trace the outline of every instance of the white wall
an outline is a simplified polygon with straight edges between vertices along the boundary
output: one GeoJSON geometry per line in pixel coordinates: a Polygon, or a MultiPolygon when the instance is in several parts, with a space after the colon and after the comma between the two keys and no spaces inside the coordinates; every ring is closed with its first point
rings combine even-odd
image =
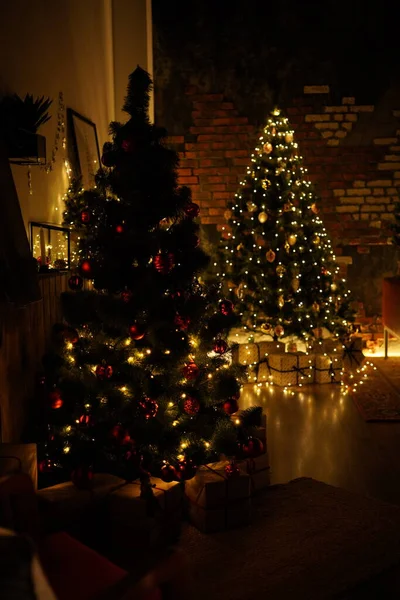
{"type": "MultiPolygon", "coordinates": [[[[152,70],[151,29],[148,19],[151,4],[150,0],[37,0],[15,0],[3,3],[0,9],[0,94],[4,91],[24,95],[28,92],[38,96],[46,95],[53,99],[51,111],[53,117],[39,132],[47,137],[47,160],[51,158],[57,124],[57,103],[59,91],[63,91],[65,104],[95,122],[97,126],[100,148],[107,139],[108,124],[112,120],[122,116],[119,110],[124,98],[129,73],[139,64],[145,68],[152,70]]],[[[62,199],[68,184],[64,164],[67,153],[61,148],[61,139],[53,172],[47,174],[37,166],[31,167],[33,195],[28,194],[27,167],[13,166],[13,173],[26,227],[30,221],[60,223],[62,219],[63,203],[62,199]]]]}

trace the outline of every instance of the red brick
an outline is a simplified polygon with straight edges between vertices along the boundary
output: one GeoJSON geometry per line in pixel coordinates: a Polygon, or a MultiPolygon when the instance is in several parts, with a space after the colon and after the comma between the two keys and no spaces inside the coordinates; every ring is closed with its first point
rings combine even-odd
{"type": "Polygon", "coordinates": [[[188,177],[181,177],[179,178],[179,182],[181,185],[185,185],[198,184],[198,177],[192,176],[188,177]]]}
{"type": "Polygon", "coordinates": [[[231,126],[240,125],[247,125],[248,123],[248,118],[246,117],[231,117],[227,118],[214,118],[212,124],[217,126],[226,125],[233,125],[231,126]]]}
{"type": "Polygon", "coordinates": [[[215,129],[214,127],[190,127],[190,129],[189,130],[191,134],[199,134],[212,133],[216,130],[215,129]]]}
{"type": "Polygon", "coordinates": [[[211,192],[207,192],[201,191],[197,189],[194,189],[192,193],[192,197],[197,200],[202,201],[206,201],[212,198],[212,194],[211,192]]]}
{"type": "Polygon", "coordinates": [[[197,153],[195,152],[185,152],[183,158],[192,159],[196,159],[197,157],[197,153]]]}
{"type": "Polygon", "coordinates": [[[226,223],[226,221],[224,217],[222,216],[208,216],[200,219],[202,220],[201,221],[204,225],[209,224],[220,224],[222,225],[226,223]]]}
{"type": "Polygon", "coordinates": [[[250,159],[249,154],[247,151],[248,150],[240,150],[236,149],[234,150],[229,150],[224,153],[227,158],[233,158],[244,157],[248,157],[248,159],[250,159]]]}
{"type": "Polygon", "coordinates": [[[214,151],[214,149],[218,150],[219,149],[233,149],[236,147],[237,143],[233,141],[228,141],[224,142],[215,142],[211,144],[211,147],[214,151]]]}
{"type": "Polygon", "coordinates": [[[219,183],[221,184],[204,184],[201,189],[207,191],[222,192],[226,190],[226,186],[227,185],[219,183]]]}
{"type": "MultiPolygon", "coordinates": [[[[202,168],[194,169],[193,174],[197,176],[206,175],[217,175],[219,174],[219,170],[217,168],[213,167],[208,167],[210,168],[202,168]]],[[[228,170],[229,172],[229,168],[227,168],[228,170]]]]}
{"type": "Polygon", "coordinates": [[[191,176],[192,174],[192,169],[188,168],[178,168],[178,176],[181,177],[191,176]]]}
{"type": "Polygon", "coordinates": [[[249,163],[249,158],[234,158],[233,160],[233,164],[237,166],[247,166],[249,163]]]}
{"type": "Polygon", "coordinates": [[[196,151],[207,150],[211,147],[209,143],[198,143],[194,142],[196,143],[186,143],[185,146],[185,151],[196,151]]]}
{"type": "Polygon", "coordinates": [[[209,215],[214,215],[223,216],[224,210],[224,208],[210,208],[209,211],[209,215]]]}
{"type": "Polygon", "coordinates": [[[213,194],[213,198],[218,201],[219,200],[226,200],[232,198],[232,194],[229,192],[214,192],[213,194]]]}
{"type": "Polygon", "coordinates": [[[334,189],[342,189],[344,184],[343,185],[343,181],[332,181],[334,182],[329,182],[328,185],[329,189],[333,190],[334,189]]]}
{"type": "Polygon", "coordinates": [[[237,142],[237,136],[233,134],[222,134],[224,135],[218,134],[213,133],[211,134],[204,134],[198,135],[198,142],[223,142],[227,141],[232,142],[237,142]]]}
{"type": "Polygon", "coordinates": [[[225,177],[223,176],[203,176],[202,179],[202,183],[217,183],[215,184],[221,183],[225,183],[225,177]]]}
{"type": "Polygon", "coordinates": [[[180,165],[183,167],[197,167],[198,165],[198,161],[193,159],[189,159],[183,158],[180,161],[180,165]]]}
{"type": "Polygon", "coordinates": [[[179,144],[184,143],[184,136],[169,136],[167,139],[167,143],[172,144],[179,144]]]}
{"type": "Polygon", "coordinates": [[[210,208],[214,207],[215,208],[226,208],[226,201],[224,200],[215,199],[215,197],[211,200],[206,200],[202,202],[202,206],[204,206],[210,208]]]}
{"type": "MultiPolygon", "coordinates": [[[[224,167],[226,164],[224,159],[220,158],[201,158],[199,162],[200,167],[214,167],[220,166],[224,167]]],[[[214,153],[214,154],[218,151],[215,151],[214,153]]]]}

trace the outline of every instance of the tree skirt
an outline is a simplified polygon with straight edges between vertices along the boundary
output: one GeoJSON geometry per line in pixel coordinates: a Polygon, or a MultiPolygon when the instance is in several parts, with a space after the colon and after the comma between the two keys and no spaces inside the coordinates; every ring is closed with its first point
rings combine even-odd
{"type": "Polygon", "coordinates": [[[382,358],[377,358],[372,360],[373,364],[378,368],[375,370],[368,369],[368,377],[364,385],[358,386],[357,391],[350,393],[353,399],[357,408],[364,419],[369,422],[386,421],[400,421],[400,357],[386,359],[382,358]]]}
{"type": "Polygon", "coordinates": [[[400,508],[348,492],[311,479],[302,478],[284,485],[273,486],[254,499],[253,523],[246,528],[205,535],[188,525],[184,530],[180,546],[188,560],[194,585],[194,599],[205,600],[228,600],[270,599],[323,600],[337,598],[339,594],[346,593],[400,563],[400,508]]]}

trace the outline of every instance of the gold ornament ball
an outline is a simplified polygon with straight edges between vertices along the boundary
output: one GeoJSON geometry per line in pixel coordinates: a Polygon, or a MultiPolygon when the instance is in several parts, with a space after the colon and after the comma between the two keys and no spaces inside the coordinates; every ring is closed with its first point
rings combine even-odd
{"type": "Polygon", "coordinates": [[[262,323],[260,326],[261,331],[266,334],[270,334],[273,330],[272,325],[268,323],[262,323]]]}
{"type": "Polygon", "coordinates": [[[331,289],[332,291],[336,291],[337,290],[337,286],[336,283],[332,283],[331,285],[331,289]]]}
{"type": "Polygon", "coordinates": [[[224,217],[226,220],[230,220],[231,219],[233,214],[232,211],[233,210],[227,209],[224,213],[224,217]]]}
{"type": "Polygon", "coordinates": [[[319,245],[320,243],[320,237],[317,235],[316,235],[313,240],[313,242],[315,245],[319,245]]]}
{"type": "Polygon", "coordinates": [[[319,312],[320,308],[319,304],[316,302],[314,302],[312,306],[313,311],[315,312],[319,312]]]}
{"type": "Polygon", "coordinates": [[[288,132],[285,136],[285,140],[288,144],[289,143],[293,142],[293,134],[292,132],[288,132]]]}
{"type": "Polygon", "coordinates": [[[289,245],[288,241],[286,241],[284,247],[287,253],[289,253],[290,249],[290,243],[289,245]]]}
{"type": "Polygon", "coordinates": [[[247,201],[247,208],[249,212],[255,212],[257,209],[257,205],[253,202],[249,201],[248,203],[247,201]]]}
{"type": "Polygon", "coordinates": [[[283,326],[279,325],[277,326],[276,326],[274,331],[277,336],[280,337],[284,334],[284,330],[283,326]]]}
{"type": "Polygon", "coordinates": [[[263,152],[266,154],[270,154],[272,152],[273,148],[272,144],[269,142],[267,142],[263,147],[263,152]]]}
{"type": "Polygon", "coordinates": [[[266,254],[266,257],[267,261],[271,263],[274,262],[276,255],[274,251],[270,249],[266,254]]]}
{"type": "Polygon", "coordinates": [[[278,298],[278,306],[281,308],[283,308],[285,303],[284,296],[282,295],[281,294],[278,298]]]}
{"type": "Polygon", "coordinates": [[[268,220],[268,216],[266,212],[265,211],[261,211],[263,212],[259,213],[258,218],[259,222],[263,224],[264,223],[268,220]]]}
{"type": "Polygon", "coordinates": [[[298,278],[294,278],[292,281],[292,288],[295,292],[299,289],[300,285],[300,282],[298,278]]]}
{"type": "Polygon", "coordinates": [[[314,203],[311,205],[311,209],[314,214],[318,214],[318,212],[319,212],[317,207],[315,203],[314,203]]]}
{"type": "Polygon", "coordinates": [[[292,204],[290,203],[285,203],[283,207],[283,211],[286,212],[288,212],[292,210],[292,204]]]}
{"type": "Polygon", "coordinates": [[[262,181],[262,187],[265,191],[266,190],[270,187],[271,183],[268,179],[266,179],[262,181]]]}
{"type": "Polygon", "coordinates": [[[245,244],[241,243],[237,246],[237,251],[240,252],[244,249],[244,245],[245,244]]]}
{"type": "Polygon", "coordinates": [[[292,246],[296,244],[297,240],[297,236],[294,234],[290,234],[288,238],[288,243],[292,246]]]}
{"type": "Polygon", "coordinates": [[[286,268],[282,265],[278,265],[276,269],[276,272],[279,277],[283,277],[286,271],[286,268]]]}

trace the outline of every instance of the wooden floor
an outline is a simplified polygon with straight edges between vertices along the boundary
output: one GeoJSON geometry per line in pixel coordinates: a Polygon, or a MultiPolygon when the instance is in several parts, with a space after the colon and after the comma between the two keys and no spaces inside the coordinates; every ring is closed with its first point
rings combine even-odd
{"type": "Polygon", "coordinates": [[[246,385],[240,401],[242,409],[255,404],[263,406],[267,416],[267,429],[268,449],[270,457],[272,483],[282,483],[298,477],[307,476],[356,492],[368,495],[400,505],[400,423],[366,423],[359,414],[350,396],[341,396],[339,386],[333,385],[308,386],[303,393],[292,396],[285,395],[277,386],[271,392],[269,388],[256,389],[251,385],[246,385]]]}

